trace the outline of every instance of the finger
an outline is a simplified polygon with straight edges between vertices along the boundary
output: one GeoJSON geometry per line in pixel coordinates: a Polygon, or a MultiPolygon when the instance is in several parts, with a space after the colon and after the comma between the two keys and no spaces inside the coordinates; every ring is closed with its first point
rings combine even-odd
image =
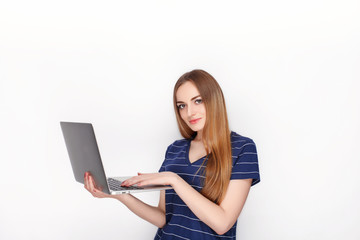
{"type": "Polygon", "coordinates": [[[139,175],[140,176],[136,176],[126,180],[126,185],[124,186],[131,186],[137,184],[142,181],[144,180],[145,176],[139,175]]]}
{"type": "Polygon", "coordinates": [[[131,186],[132,185],[136,182],[136,178],[139,178],[136,176],[134,177],[130,177],[132,178],[127,179],[124,181],[123,181],[121,185],[124,186],[131,186]]]}
{"type": "Polygon", "coordinates": [[[137,186],[144,186],[150,184],[152,184],[152,180],[154,179],[148,177],[147,178],[143,178],[138,180],[136,183],[137,186]]]}
{"type": "Polygon", "coordinates": [[[138,175],[148,175],[153,173],[142,173],[138,172],[138,175]]]}
{"type": "Polygon", "coordinates": [[[138,182],[138,178],[140,175],[144,175],[141,173],[137,173],[137,176],[132,177],[123,181],[121,185],[122,186],[130,186],[136,184],[138,182]]]}
{"type": "Polygon", "coordinates": [[[97,185],[97,184],[94,177],[91,177],[90,180],[92,183],[93,187],[92,191],[94,192],[95,190],[99,192],[104,193],[102,191],[102,187],[97,185]]]}
{"type": "Polygon", "coordinates": [[[84,186],[86,189],[86,183],[87,185],[86,180],[86,171],[84,174],[84,186]]]}
{"type": "Polygon", "coordinates": [[[89,189],[88,175],[86,172],[84,175],[84,186],[88,191],[89,189]]]}
{"type": "Polygon", "coordinates": [[[93,177],[90,177],[89,179],[93,187],[96,188],[96,184],[93,177]]]}
{"type": "Polygon", "coordinates": [[[94,188],[94,190],[100,190],[96,183],[94,178],[93,177],[91,178],[94,188]]]}
{"type": "Polygon", "coordinates": [[[99,198],[100,196],[99,191],[95,188],[94,187],[92,194],[93,196],[99,198]]]}
{"type": "Polygon", "coordinates": [[[88,175],[87,182],[88,180],[89,191],[92,192],[93,192],[93,191],[95,187],[93,183],[93,177],[90,175],[88,175]]]}
{"type": "Polygon", "coordinates": [[[144,179],[146,178],[143,179],[137,183],[137,186],[143,186],[147,185],[154,184],[156,183],[156,179],[155,178],[147,177],[149,178],[144,179]]]}

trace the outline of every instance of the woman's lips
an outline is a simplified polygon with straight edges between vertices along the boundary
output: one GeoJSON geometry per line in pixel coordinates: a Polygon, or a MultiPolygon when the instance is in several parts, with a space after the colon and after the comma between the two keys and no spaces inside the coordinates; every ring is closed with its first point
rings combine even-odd
{"type": "Polygon", "coordinates": [[[201,118],[196,118],[198,119],[194,119],[189,121],[191,125],[192,124],[196,124],[199,120],[200,122],[201,118]]]}

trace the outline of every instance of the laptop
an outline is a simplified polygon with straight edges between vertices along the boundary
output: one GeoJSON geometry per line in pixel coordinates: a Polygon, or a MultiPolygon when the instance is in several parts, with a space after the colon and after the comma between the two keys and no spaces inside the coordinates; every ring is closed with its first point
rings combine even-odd
{"type": "Polygon", "coordinates": [[[171,186],[159,185],[148,185],[140,187],[136,186],[124,187],[121,186],[121,182],[131,177],[107,177],[105,173],[93,127],[91,123],[65,122],[60,122],[70,160],[74,175],[76,181],[84,184],[84,176],[85,172],[90,172],[94,178],[97,185],[104,193],[115,195],[115,194],[136,193],[150,191],[171,189],[171,186]]]}

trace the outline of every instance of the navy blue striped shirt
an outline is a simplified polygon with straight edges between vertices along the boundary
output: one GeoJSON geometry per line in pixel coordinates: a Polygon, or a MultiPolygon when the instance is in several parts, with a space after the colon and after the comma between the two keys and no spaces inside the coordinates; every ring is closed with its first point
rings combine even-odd
{"type": "MultiPolygon", "coordinates": [[[[156,232],[155,240],[164,239],[194,239],[198,240],[207,239],[236,239],[236,229],[237,221],[229,231],[222,235],[219,235],[199,219],[187,206],[176,193],[173,189],[166,191],[165,195],[166,213],[166,222],[165,226],[156,232]]],[[[197,191],[201,191],[203,181],[205,177],[202,170],[206,167],[206,159],[203,165],[204,157],[190,164],[189,157],[190,139],[183,139],[176,141],[167,148],[165,159],[159,171],[170,171],[176,173],[197,191]]],[[[232,157],[233,163],[231,179],[252,179],[252,186],[260,181],[257,153],[255,143],[250,139],[242,136],[234,132],[231,132],[232,157]]]]}

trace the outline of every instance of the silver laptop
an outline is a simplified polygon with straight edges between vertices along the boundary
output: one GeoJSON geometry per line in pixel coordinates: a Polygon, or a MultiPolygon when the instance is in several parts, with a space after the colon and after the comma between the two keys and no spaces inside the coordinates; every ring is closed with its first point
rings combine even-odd
{"type": "Polygon", "coordinates": [[[138,193],[141,192],[157,190],[171,189],[171,186],[157,185],[148,185],[140,187],[136,186],[124,187],[121,186],[121,182],[131,177],[111,177],[107,178],[104,170],[95,136],[94,130],[92,124],[88,123],[64,122],[60,122],[61,128],[64,136],[67,149],[75,178],[77,182],[84,183],[84,176],[85,172],[90,172],[95,179],[97,186],[104,192],[110,194],[138,193]]]}

